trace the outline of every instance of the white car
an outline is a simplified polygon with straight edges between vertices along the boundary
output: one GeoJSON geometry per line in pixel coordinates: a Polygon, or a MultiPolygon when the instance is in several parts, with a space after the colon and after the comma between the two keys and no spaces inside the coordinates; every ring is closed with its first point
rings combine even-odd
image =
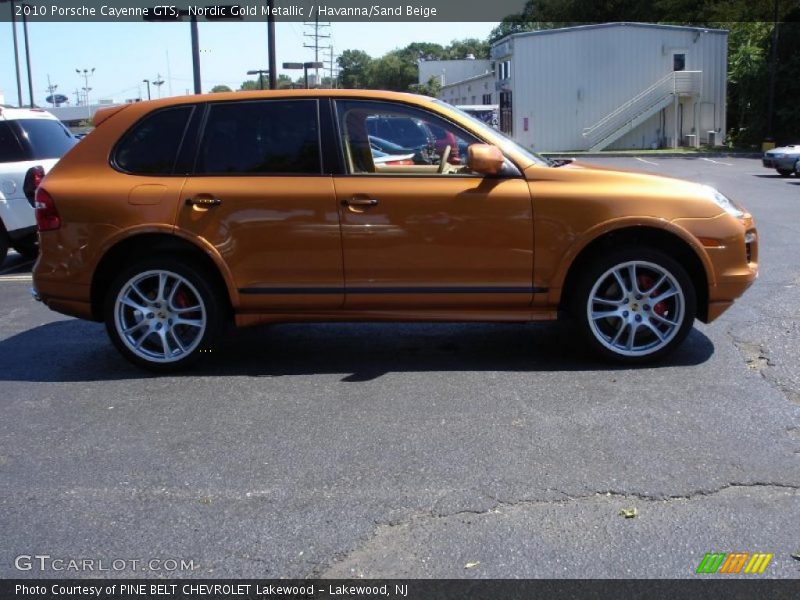
{"type": "Polygon", "coordinates": [[[60,158],[78,142],[67,128],[56,117],[41,109],[25,109],[0,107],[0,265],[5,259],[10,246],[28,259],[37,255],[37,241],[33,202],[35,189],[44,176],[60,158]]]}

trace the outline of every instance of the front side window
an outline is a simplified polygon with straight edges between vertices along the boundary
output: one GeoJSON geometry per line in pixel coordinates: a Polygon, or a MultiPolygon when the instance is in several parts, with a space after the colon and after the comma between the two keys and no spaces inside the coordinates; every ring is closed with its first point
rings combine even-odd
{"type": "Polygon", "coordinates": [[[466,166],[468,146],[480,141],[469,133],[431,113],[404,105],[385,102],[346,100],[336,102],[339,124],[346,162],[352,174],[380,174],[403,175],[431,174],[436,175],[475,175],[466,166]]]}
{"type": "Polygon", "coordinates": [[[317,100],[287,100],[243,101],[211,104],[199,152],[196,172],[200,174],[219,175],[242,174],[321,174],[321,167],[317,100]]]}
{"type": "Polygon", "coordinates": [[[163,175],[172,173],[187,123],[193,110],[193,106],[182,106],[157,111],[146,116],[127,133],[116,149],[114,159],[117,167],[129,173],[145,175],[163,175]]]}

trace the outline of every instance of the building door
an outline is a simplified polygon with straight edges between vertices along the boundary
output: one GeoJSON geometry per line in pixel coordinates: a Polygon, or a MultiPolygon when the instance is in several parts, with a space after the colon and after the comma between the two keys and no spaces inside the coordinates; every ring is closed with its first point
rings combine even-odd
{"type": "Polygon", "coordinates": [[[499,96],[500,124],[500,130],[508,136],[513,136],[513,121],[512,98],[512,91],[501,91],[499,96]]]}

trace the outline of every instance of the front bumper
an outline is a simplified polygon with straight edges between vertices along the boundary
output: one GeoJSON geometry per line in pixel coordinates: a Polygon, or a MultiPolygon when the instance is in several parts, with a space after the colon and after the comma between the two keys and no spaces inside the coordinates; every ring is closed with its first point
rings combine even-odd
{"type": "Polygon", "coordinates": [[[768,156],[764,156],[762,159],[762,165],[766,168],[785,170],[793,171],[800,157],[793,155],[779,158],[768,156]]]}

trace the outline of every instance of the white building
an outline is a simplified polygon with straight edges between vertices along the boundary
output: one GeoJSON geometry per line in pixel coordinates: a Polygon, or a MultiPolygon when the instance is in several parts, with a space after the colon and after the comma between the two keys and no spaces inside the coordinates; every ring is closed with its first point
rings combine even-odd
{"type": "Polygon", "coordinates": [[[439,96],[442,99],[453,105],[479,105],[496,104],[495,77],[494,72],[491,71],[484,74],[477,75],[448,85],[442,86],[439,96]]]}
{"type": "MultiPolygon", "coordinates": [[[[635,23],[609,23],[513,34],[495,43],[491,51],[495,74],[496,102],[500,104],[501,128],[524,146],[536,151],[554,151],[665,147],[704,143],[720,144],[726,128],[727,30],[635,23]]],[[[442,98],[452,102],[445,89],[442,98]]],[[[455,82],[450,81],[447,88],[455,88],[455,82]]]]}

